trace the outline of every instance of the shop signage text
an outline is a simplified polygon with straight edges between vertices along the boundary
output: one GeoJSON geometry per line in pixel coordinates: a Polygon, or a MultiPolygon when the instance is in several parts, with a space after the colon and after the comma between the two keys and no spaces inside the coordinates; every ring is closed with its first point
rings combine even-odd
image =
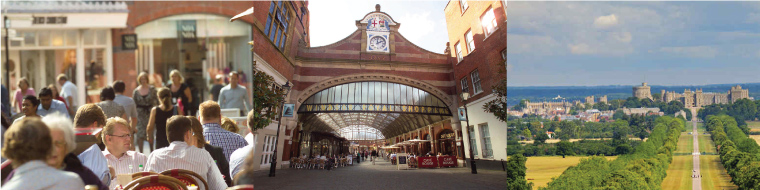
{"type": "Polygon", "coordinates": [[[67,17],[65,16],[48,16],[50,17],[35,16],[33,19],[32,24],[66,24],[67,22],[67,17]]]}
{"type": "Polygon", "coordinates": [[[452,132],[448,133],[442,134],[440,136],[440,139],[449,139],[454,138],[455,134],[452,132]]]}
{"type": "Polygon", "coordinates": [[[137,49],[137,38],[136,34],[125,34],[123,35],[122,36],[122,50],[133,50],[137,49]]]}

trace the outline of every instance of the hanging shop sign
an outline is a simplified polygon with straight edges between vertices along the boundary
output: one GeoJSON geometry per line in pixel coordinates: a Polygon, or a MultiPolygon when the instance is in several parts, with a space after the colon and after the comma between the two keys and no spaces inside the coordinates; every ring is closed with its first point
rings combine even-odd
{"type": "Polygon", "coordinates": [[[133,50],[137,49],[137,35],[135,34],[125,34],[123,35],[122,36],[122,50],[133,50]]]}

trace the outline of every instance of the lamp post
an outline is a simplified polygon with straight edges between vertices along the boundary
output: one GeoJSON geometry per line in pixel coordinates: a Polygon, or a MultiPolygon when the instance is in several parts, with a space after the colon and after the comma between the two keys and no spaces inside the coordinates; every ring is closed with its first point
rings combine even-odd
{"type": "MultiPolygon", "coordinates": [[[[269,177],[275,177],[275,172],[277,161],[277,150],[280,131],[282,116],[283,118],[282,107],[285,101],[284,99],[283,99],[283,100],[280,105],[281,111],[280,116],[278,120],[277,135],[275,139],[275,144],[272,159],[270,166],[270,170],[269,177]]],[[[286,84],[282,86],[285,91],[284,98],[286,98],[289,92],[291,87],[287,81],[286,84]]]]}
{"type": "Polygon", "coordinates": [[[468,92],[464,92],[460,95],[465,105],[464,106],[465,110],[466,122],[466,130],[468,133],[467,137],[468,137],[469,150],[469,154],[471,159],[471,170],[472,174],[477,174],[477,172],[475,160],[472,146],[473,146],[471,137],[469,129],[469,122],[468,113],[466,105],[466,101],[470,98],[470,94],[468,92]]]}

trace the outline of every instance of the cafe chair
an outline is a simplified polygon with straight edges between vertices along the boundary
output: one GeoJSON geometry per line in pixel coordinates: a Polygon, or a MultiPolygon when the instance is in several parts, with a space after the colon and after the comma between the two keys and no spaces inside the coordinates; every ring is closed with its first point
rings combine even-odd
{"type": "Polygon", "coordinates": [[[154,175],[160,175],[160,174],[153,172],[147,171],[149,172],[137,172],[132,174],[132,180],[135,180],[142,177],[154,175]]]}
{"type": "Polygon", "coordinates": [[[318,160],[319,168],[321,169],[325,169],[325,160],[320,159],[318,160]]]}
{"type": "Polygon", "coordinates": [[[180,169],[171,169],[161,172],[162,176],[163,175],[169,176],[177,179],[182,182],[187,186],[191,185],[200,186],[200,183],[197,182],[199,181],[202,183],[206,190],[210,190],[209,189],[208,185],[205,179],[196,173],[188,170],[180,169]]]}
{"type": "Polygon", "coordinates": [[[231,187],[227,188],[227,190],[252,190],[254,189],[254,185],[250,185],[250,184],[248,185],[238,185],[231,187]]]}
{"type": "Polygon", "coordinates": [[[131,190],[188,190],[187,186],[184,183],[177,179],[172,177],[159,175],[154,175],[150,176],[147,176],[139,178],[136,180],[134,180],[125,186],[124,189],[131,190]]]}

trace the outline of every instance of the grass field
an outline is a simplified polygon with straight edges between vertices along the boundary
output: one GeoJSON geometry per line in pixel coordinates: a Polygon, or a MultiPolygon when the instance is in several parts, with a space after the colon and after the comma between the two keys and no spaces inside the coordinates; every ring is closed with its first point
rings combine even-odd
{"type": "Polygon", "coordinates": [[[661,185],[662,189],[674,190],[681,189],[692,189],[692,181],[691,177],[693,164],[692,155],[681,155],[679,156],[673,156],[673,159],[667,171],[667,176],[663,181],[661,185]]]}
{"type": "MultiPolygon", "coordinates": [[[[527,169],[526,174],[526,178],[530,182],[534,183],[533,189],[538,189],[538,187],[545,187],[551,180],[551,178],[556,177],[562,174],[568,167],[576,165],[581,161],[579,160],[588,157],[568,156],[564,159],[560,156],[556,156],[554,157],[528,157],[526,164],[527,169]]],[[[614,160],[618,156],[609,156],[605,158],[610,160],[614,160]]]]}
{"type": "Polygon", "coordinates": [[[700,169],[702,176],[702,189],[707,190],[728,190],[739,189],[730,180],[730,176],[728,175],[720,162],[720,159],[718,155],[702,155],[700,159],[700,169]]]}
{"type": "Polygon", "coordinates": [[[692,185],[691,174],[692,172],[693,162],[691,153],[693,152],[693,137],[687,132],[683,132],[679,138],[677,150],[674,153],[673,159],[666,172],[667,174],[661,185],[662,189],[691,189],[692,185]]]}
{"type": "Polygon", "coordinates": [[[750,129],[750,131],[760,131],[760,121],[746,121],[748,126],[750,129]]]}

